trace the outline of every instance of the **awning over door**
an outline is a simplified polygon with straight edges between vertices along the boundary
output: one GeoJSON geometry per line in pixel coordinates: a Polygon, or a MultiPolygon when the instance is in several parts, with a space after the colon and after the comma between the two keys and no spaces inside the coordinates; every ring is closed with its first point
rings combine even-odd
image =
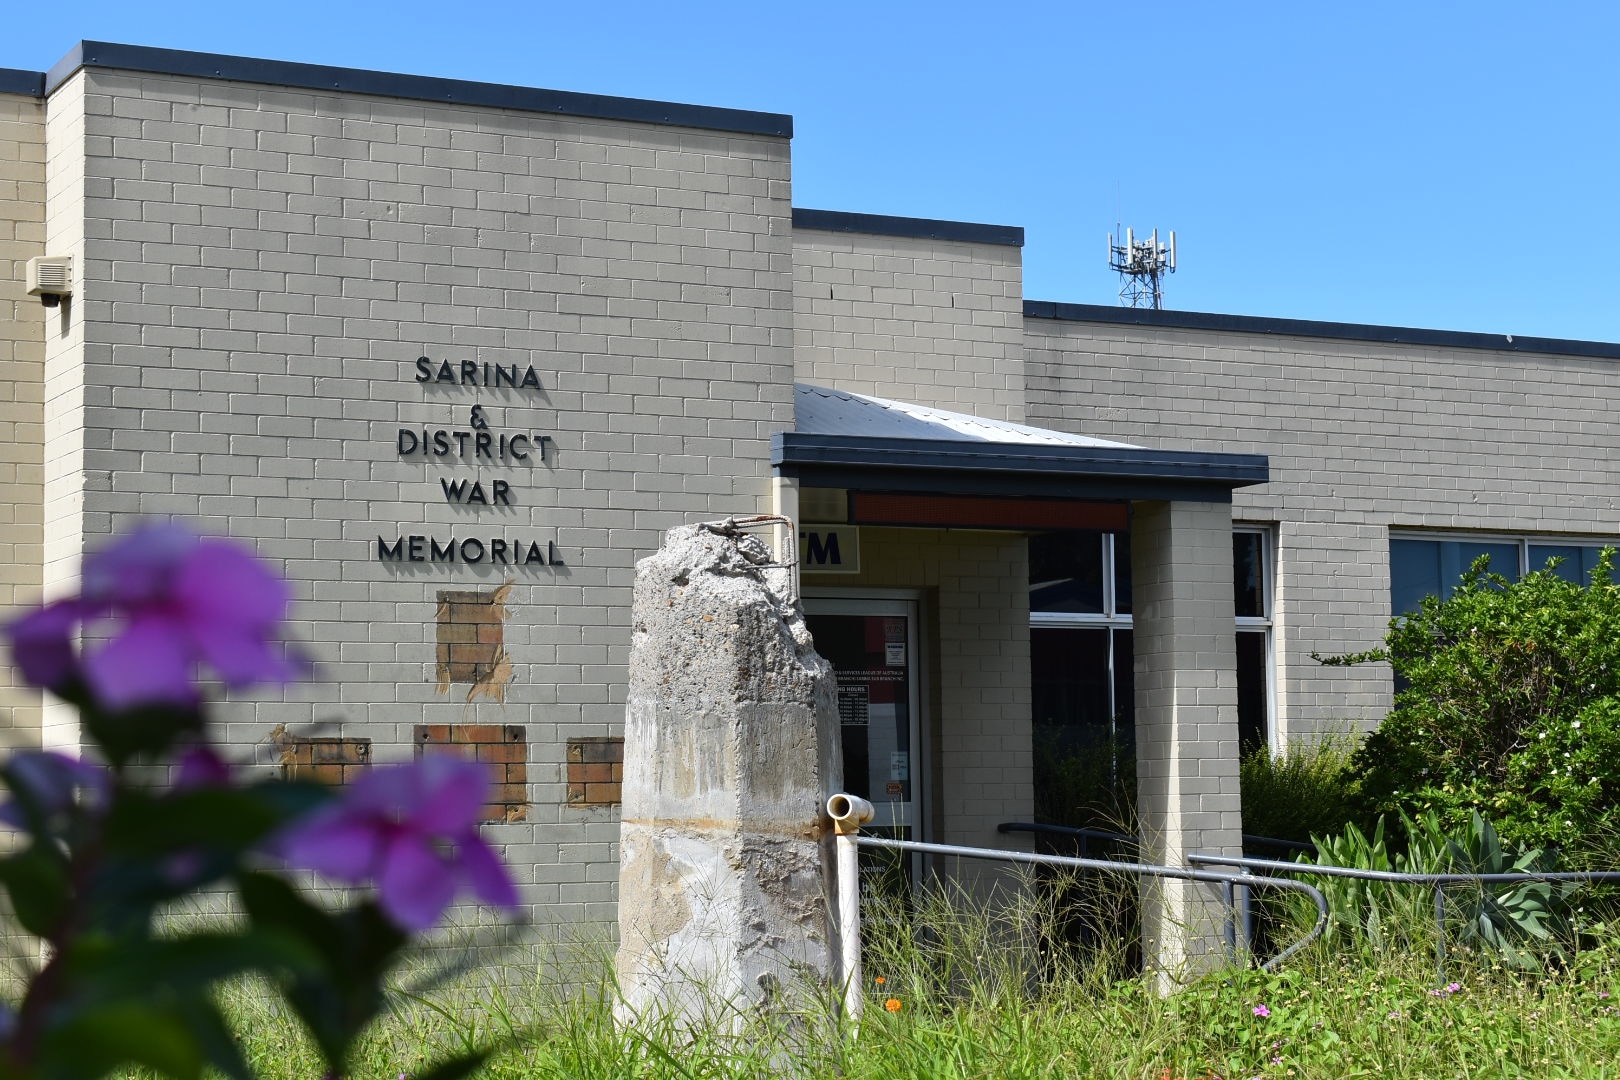
{"type": "MultiPolygon", "coordinates": [[[[1229,501],[1234,488],[1267,482],[1270,474],[1265,455],[1154,449],[807,385],[795,386],[795,430],[772,436],[772,463],[780,475],[800,480],[801,486],[848,489],[851,493],[872,492],[1058,500],[1102,500],[1229,501]]],[[[1043,527],[1008,523],[1002,527],[1043,527]]]]}

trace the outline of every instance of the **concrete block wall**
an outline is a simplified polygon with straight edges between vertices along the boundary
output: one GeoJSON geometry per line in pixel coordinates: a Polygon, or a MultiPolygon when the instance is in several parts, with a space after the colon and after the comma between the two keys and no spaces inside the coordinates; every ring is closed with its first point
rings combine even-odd
{"type": "MultiPolygon", "coordinates": [[[[73,77],[47,100],[45,214],[45,248],[52,255],[73,257],[74,294],[71,301],[61,304],[45,322],[43,549],[43,587],[48,598],[72,591],[85,536],[86,463],[84,313],[88,302],[86,296],[84,195],[86,146],[83,78],[73,77]]],[[[43,708],[41,735],[44,746],[71,751],[79,747],[77,716],[59,701],[47,698],[43,708]]]]}
{"type": "Polygon", "coordinates": [[[1620,395],[1612,360],[1518,352],[1029,318],[1026,323],[1030,423],[1153,446],[1264,453],[1270,458],[1272,482],[1235,492],[1233,511],[1238,521],[1276,525],[1277,714],[1286,735],[1377,722],[1389,707],[1393,683],[1386,665],[1324,669],[1308,655],[1354,652],[1377,646],[1389,621],[1388,532],[1406,528],[1620,537],[1620,463],[1612,450],[1620,439],[1620,395]]]}
{"type": "Polygon", "coordinates": [[[936,842],[1002,848],[1017,839],[996,834],[997,823],[1030,820],[1033,807],[1027,544],[1022,534],[967,530],[866,528],[861,529],[861,575],[803,574],[802,586],[808,597],[819,587],[917,590],[922,594],[923,640],[928,653],[923,725],[933,758],[930,815],[936,842]]]}
{"type": "MultiPolygon", "coordinates": [[[[1183,866],[1189,852],[1242,855],[1234,607],[1231,579],[1231,507],[1225,502],[1139,502],[1133,504],[1132,559],[1139,831],[1144,862],[1183,866]]],[[[1219,897],[1212,885],[1143,881],[1143,946],[1148,965],[1173,978],[1219,955],[1219,897]]]]}
{"type": "Polygon", "coordinates": [[[796,377],[800,382],[1014,422],[1024,421],[1023,339],[1021,250],[1013,246],[800,229],[793,234],[796,377]]]}
{"type": "Polygon", "coordinates": [[[792,324],[787,140],[781,138],[88,68],[52,97],[51,160],[63,162],[50,223],[65,245],[81,229],[83,298],[57,368],[63,420],[49,451],[61,485],[50,549],[56,574],[140,516],[177,517],[243,539],[287,574],[295,589],[294,628],[320,664],[315,682],[233,703],[221,715],[236,755],[272,764],[266,739],[280,724],[296,733],[370,738],[377,762],[409,758],[417,724],[523,725],[529,738],[527,821],[487,827],[523,876],[524,896],[541,934],[608,933],[617,877],[617,809],[568,807],[564,766],[568,739],[617,735],[622,721],[632,567],[672,524],[761,511],[769,495],[768,435],[791,424],[792,324]],[[438,685],[435,660],[437,592],[510,585],[503,642],[514,668],[502,700],[438,685]],[[412,536],[538,542],[543,566],[379,560],[379,543],[412,536]],[[551,441],[527,461],[403,455],[399,431],[479,429],[498,435],[528,433],[551,441]],[[462,384],[462,361],[535,368],[540,390],[462,384]],[[440,480],[508,484],[506,505],[454,503],[440,480]],[[83,505],[71,505],[75,439],[82,440],[83,505]],[[419,355],[436,377],[417,381],[419,355]]]}
{"type": "MultiPolygon", "coordinates": [[[[18,606],[36,604],[43,590],[43,565],[45,325],[47,312],[37,298],[25,295],[25,270],[28,259],[45,254],[45,106],[33,97],[0,93],[0,617],[18,606]]],[[[36,744],[40,738],[41,700],[39,693],[16,688],[16,679],[0,679],[0,743],[7,747],[36,744]]]]}

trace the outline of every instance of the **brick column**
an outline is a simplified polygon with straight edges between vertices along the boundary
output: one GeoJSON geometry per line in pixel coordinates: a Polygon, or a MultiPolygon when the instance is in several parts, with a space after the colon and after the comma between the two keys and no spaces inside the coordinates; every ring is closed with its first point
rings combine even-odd
{"type": "MultiPolygon", "coordinates": [[[[1239,855],[1241,845],[1231,511],[1230,503],[1140,502],[1133,505],[1132,548],[1138,801],[1143,861],[1182,866],[1189,851],[1239,855]]],[[[1219,963],[1223,912],[1217,887],[1167,881],[1143,885],[1144,959],[1167,989],[1183,976],[1219,963]]]]}

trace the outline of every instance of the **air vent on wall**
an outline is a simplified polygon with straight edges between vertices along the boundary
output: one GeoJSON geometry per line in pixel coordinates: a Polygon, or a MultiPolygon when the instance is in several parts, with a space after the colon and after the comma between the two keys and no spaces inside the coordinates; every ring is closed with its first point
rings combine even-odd
{"type": "Polygon", "coordinates": [[[29,295],[39,296],[46,307],[58,306],[61,298],[72,294],[72,256],[59,256],[55,257],[37,257],[29,259],[26,268],[26,290],[29,295]]]}

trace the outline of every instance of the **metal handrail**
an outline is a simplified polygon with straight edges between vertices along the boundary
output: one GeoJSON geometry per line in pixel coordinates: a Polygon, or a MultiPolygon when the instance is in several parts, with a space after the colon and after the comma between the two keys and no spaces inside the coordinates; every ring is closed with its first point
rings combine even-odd
{"type": "MultiPolygon", "coordinates": [[[[1292,862],[1189,852],[1187,862],[1197,865],[1237,866],[1247,871],[1258,870],[1375,881],[1394,884],[1433,885],[1436,934],[1437,971],[1441,982],[1445,981],[1446,956],[1444,927],[1445,911],[1444,891],[1447,886],[1462,884],[1512,884],[1536,881],[1590,883],[1620,881],[1620,871],[1534,871],[1478,874],[1456,873],[1426,873],[1368,870],[1302,862],[1292,862]]],[[[1249,875],[1250,882],[1275,880],[1249,875]]]]}
{"type": "Polygon", "coordinates": [[[975,858],[997,861],[1056,866],[1223,884],[1228,914],[1225,935],[1228,948],[1236,959],[1236,924],[1232,915],[1235,905],[1234,891],[1236,887],[1272,887],[1304,893],[1312,899],[1318,910],[1318,918],[1309,931],[1299,940],[1259,966],[1264,970],[1270,970],[1321,936],[1329,920],[1329,909],[1321,891],[1307,884],[1283,878],[1261,878],[1250,875],[1161,865],[1074,857],[921,842],[857,835],[854,839],[859,846],[975,858]]]}
{"type": "Polygon", "coordinates": [[[1225,939],[1234,961],[1237,954],[1237,898],[1241,890],[1257,885],[1304,893],[1312,899],[1319,914],[1313,926],[1301,939],[1260,966],[1271,969],[1322,935],[1329,921],[1329,910],[1323,894],[1313,886],[1288,879],[1257,878],[1249,874],[990,849],[861,836],[861,827],[871,822],[877,810],[868,800],[842,792],[828,797],[826,811],[835,835],[834,869],[841,975],[846,1016],[858,1022],[863,1004],[863,988],[861,979],[860,890],[857,850],[860,846],[1020,863],[1058,866],[1218,883],[1222,885],[1227,912],[1225,939]]]}
{"type": "MultiPolygon", "coordinates": [[[[1139,843],[1138,838],[1132,835],[1091,828],[1080,828],[1041,823],[1019,822],[1005,822],[997,825],[997,831],[1004,834],[1018,832],[1072,836],[1080,839],[1082,854],[1088,849],[1087,840],[1094,839],[1116,842],[1139,843]]],[[[1245,844],[1263,845],[1305,852],[1314,852],[1317,848],[1314,844],[1244,833],[1240,837],[1245,844]]]]}

